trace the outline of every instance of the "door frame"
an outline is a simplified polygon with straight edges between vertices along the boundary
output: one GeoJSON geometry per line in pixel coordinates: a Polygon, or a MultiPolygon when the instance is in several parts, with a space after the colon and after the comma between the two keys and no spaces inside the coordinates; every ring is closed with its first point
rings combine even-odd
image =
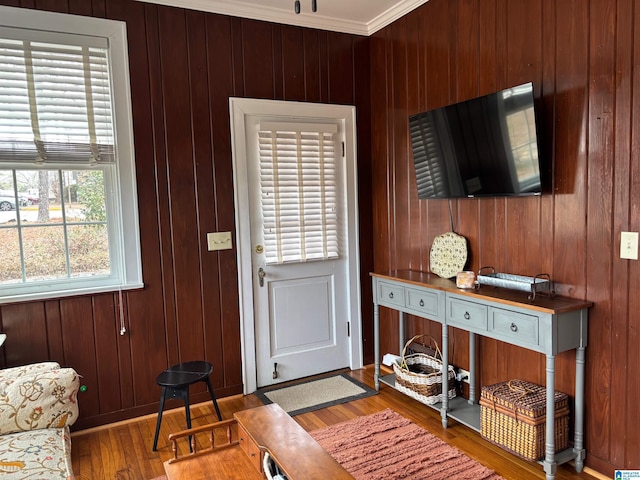
{"type": "Polygon", "coordinates": [[[359,240],[356,145],[355,107],[351,106],[230,97],[229,101],[236,229],[236,249],[237,253],[241,350],[243,385],[243,393],[248,394],[257,390],[257,371],[255,347],[255,334],[252,269],[250,217],[239,212],[249,212],[249,196],[247,181],[247,158],[245,140],[247,116],[261,115],[288,116],[300,118],[329,118],[342,119],[345,136],[345,160],[346,215],[348,266],[349,303],[348,308],[350,318],[349,357],[351,369],[363,368],[360,268],[359,255],[359,240]]]}

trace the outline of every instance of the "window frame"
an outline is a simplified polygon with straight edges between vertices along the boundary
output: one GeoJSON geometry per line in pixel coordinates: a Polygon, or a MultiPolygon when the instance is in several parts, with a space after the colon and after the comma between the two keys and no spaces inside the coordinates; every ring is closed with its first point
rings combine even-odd
{"type": "MultiPolygon", "coordinates": [[[[112,93],[116,162],[112,188],[115,200],[107,198],[109,231],[114,234],[110,239],[111,247],[120,253],[113,259],[111,276],[103,277],[104,282],[60,280],[28,283],[12,284],[0,285],[0,304],[22,301],[46,299],[140,288],[144,287],[142,273],[133,130],[126,27],[124,22],[97,18],[0,6],[0,26],[40,31],[62,35],[76,35],[105,38],[108,43],[112,93]]],[[[3,162],[0,168],[13,169],[25,169],[25,165],[3,162]]],[[[68,169],[69,165],[45,165],[42,169],[68,169]]]]}

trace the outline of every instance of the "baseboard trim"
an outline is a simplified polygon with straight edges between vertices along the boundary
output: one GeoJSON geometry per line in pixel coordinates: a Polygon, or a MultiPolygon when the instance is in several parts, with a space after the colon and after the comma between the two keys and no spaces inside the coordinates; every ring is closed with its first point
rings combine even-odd
{"type": "MultiPolygon", "coordinates": [[[[108,429],[137,422],[151,418],[154,418],[159,414],[156,412],[106,424],[71,432],[71,438],[79,437],[86,434],[97,432],[108,429]]],[[[184,406],[179,406],[174,408],[165,410],[163,416],[175,414],[176,413],[180,413],[184,415],[184,406]]],[[[243,394],[235,394],[237,395],[228,396],[217,400],[218,404],[223,405],[227,399],[228,400],[243,396],[243,394]]],[[[211,404],[211,400],[189,405],[191,408],[198,407],[202,407],[211,404]]]]}
{"type": "Polygon", "coordinates": [[[607,476],[595,470],[588,467],[584,467],[583,471],[593,477],[599,480],[612,480],[607,476]]]}

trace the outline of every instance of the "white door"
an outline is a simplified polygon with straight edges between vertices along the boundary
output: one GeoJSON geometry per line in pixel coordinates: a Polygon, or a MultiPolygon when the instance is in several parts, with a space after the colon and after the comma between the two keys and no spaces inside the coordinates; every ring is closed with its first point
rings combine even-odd
{"type": "MultiPolygon", "coordinates": [[[[253,315],[255,358],[255,383],[259,387],[346,367],[353,367],[354,342],[360,343],[360,327],[355,208],[355,189],[348,187],[350,176],[347,156],[345,119],[334,114],[319,117],[317,105],[308,105],[307,116],[283,114],[277,109],[243,115],[245,167],[238,166],[238,152],[234,151],[234,167],[237,187],[241,179],[246,181],[247,209],[237,204],[238,246],[241,269],[251,280],[252,312],[243,311],[244,316],[253,315]],[[241,224],[248,226],[248,232],[241,231],[241,224]]],[[[256,101],[284,107],[294,105],[298,109],[303,105],[284,102],[256,101]]],[[[247,279],[241,277],[241,291],[246,294],[247,279]]],[[[356,345],[356,354],[361,357],[360,345],[356,345]]],[[[249,348],[245,334],[245,351],[249,348]]]]}

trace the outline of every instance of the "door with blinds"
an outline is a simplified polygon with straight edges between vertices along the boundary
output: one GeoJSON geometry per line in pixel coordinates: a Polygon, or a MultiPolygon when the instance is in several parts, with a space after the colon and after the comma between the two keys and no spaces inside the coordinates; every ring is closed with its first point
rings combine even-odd
{"type": "Polygon", "coordinates": [[[248,141],[254,144],[248,148],[255,158],[249,158],[248,174],[250,203],[252,258],[258,387],[342,368],[349,366],[349,305],[347,237],[345,227],[345,193],[343,139],[339,121],[326,119],[322,122],[278,120],[256,117],[251,127],[248,141]]]}

